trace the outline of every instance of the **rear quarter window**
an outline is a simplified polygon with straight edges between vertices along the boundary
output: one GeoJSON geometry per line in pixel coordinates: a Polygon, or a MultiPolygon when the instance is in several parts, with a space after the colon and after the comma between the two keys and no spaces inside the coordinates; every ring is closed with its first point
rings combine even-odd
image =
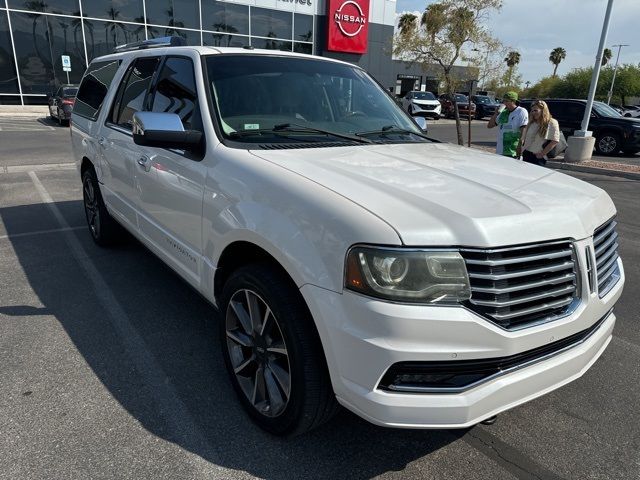
{"type": "Polygon", "coordinates": [[[120,60],[112,60],[114,61],[95,62],[90,64],[78,90],[74,107],[73,113],[89,119],[95,122],[100,112],[101,108],[110,86],[121,62],[120,60]]]}

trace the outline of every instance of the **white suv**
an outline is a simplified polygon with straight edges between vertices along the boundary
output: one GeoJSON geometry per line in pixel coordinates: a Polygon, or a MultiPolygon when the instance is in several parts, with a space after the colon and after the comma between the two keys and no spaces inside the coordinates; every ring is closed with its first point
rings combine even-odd
{"type": "Polygon", "coordinates": [[[171,46],[151,48],[149,43],[93,60],[81,83],[72,118],[72,143],[83,184],[85,212],[93,239],[101,246],[115,241],[123,226],[211,302],[220,313],[221,349],[231,380],[245,409],[261,427],[276,434],[291,435],[313,428],[331,417],[338,403],[377,425],[413,428],[461,428],[473,425],[579,378],[603,352],[612,337],[615,318],[611,310],[623,290],[624,272],[617,251],[614,206],[605,191],[566,175],[509,158],[429,140],[392,98],[360,68],[343,62],[292,53],[246,49],[171,46]]]}

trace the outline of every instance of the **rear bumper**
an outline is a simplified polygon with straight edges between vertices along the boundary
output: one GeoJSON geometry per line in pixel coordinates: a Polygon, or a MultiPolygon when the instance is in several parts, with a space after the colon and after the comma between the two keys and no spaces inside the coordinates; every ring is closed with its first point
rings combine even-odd
{"type": "Polygon", "coordinates": [[[624,282],[624,273],[620,262],[621,278],[604,298],[585,292],[582,304],[569,316],[546,324],[516,331],[505,330],[463,307],[442,307],[390,304],[345,291],[340,294],[305,284],[301,291],[315,320],[322,340],[336,397],[341,404],[372,423],[384,426],[414,428],[466,428],[494,415],[552,391],[582,376],[603,352],[610,341],[615,322],[611,309],[621,294],[624,282]],[[532,350],[589,329],[599,322],[599,326],[575,344],[482,381],[458,392],[402,392],[386,390],[381,383],[391,367],[402,362],[446,362],[507,357],[532,350]]]}

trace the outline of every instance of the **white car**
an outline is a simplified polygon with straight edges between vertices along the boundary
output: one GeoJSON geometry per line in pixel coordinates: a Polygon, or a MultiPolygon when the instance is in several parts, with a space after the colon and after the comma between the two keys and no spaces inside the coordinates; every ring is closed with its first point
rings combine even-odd
{"type": "Polygon", "coordinates": [[[622,112],[621,113],[622,116],[627,117],[636,118],[640,118],[640,106],[626,106],[622,112]]]}
{"type": "Polygon", "coordinates": [[[432,92],[420,91],[410,91],[402,99],[402,107],[410,114],[416,116],[424,116],[436,119],[437,121],[441,116],[441,103],[432,92]]]}
{"type": "Polygon", "coordinates": [[[118,240],[123,226],[205,297],[219,313],[222,355],[240,403],[259,426],[274,434],[292,435],[314,428],[329,419],[339,404],[377,425],[413,428],[466,428],[551,391],[583,375],[611,342],[615,319],[612,309],[624,286],[623,266],[617,252],[616,208],[602,189],[555,171],[476,150],[433,141],[424,136],[403,109],[361,68],[336,60],[285,52],[234,48],[184,47],[159,39],[121,48],[120,52],[93,60],[83,78],[72,115],[72,144],[82,182],[85,213],[94,242],[105,246],[118,240]]]}

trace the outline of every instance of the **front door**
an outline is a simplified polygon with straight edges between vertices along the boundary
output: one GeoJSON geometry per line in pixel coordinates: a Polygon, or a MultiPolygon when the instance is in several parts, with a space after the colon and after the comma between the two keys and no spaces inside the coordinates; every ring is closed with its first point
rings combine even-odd
{"type": "Polygon", "coordinates": [[[128,223],[134,229],[138,228],[135,207],[137,193],[134,182],[140,147],[134,144],[132,137],[132,119],[135,112],[143,110],[154,73],[159,64],[160,57],[142,57],[135,60],[124,75],[115,97],[111,111],[105,125],[101,127],[98,139],[99,147],[102,157],[102,164],[105,199],[116,216],[128,223]]]}
{"type": "MultiPolygon", "coordinates": [[[[138,195],[139,227],[142,234],[151,240],[169,259],[173,265],[193,284],[198,286],[200,278],[202,247],[202,210],[206,168],[202,156],[181,150],[147,147],[140,147],[143,153],[135,165],[134,179],[138,195]]],[[[173,113],[179,115],[185,130],[203,130],[199,100],[197,93],[193,61],[190,57],[168,56],[163,64],[152,92],[151,111],[173,113]]]]}

